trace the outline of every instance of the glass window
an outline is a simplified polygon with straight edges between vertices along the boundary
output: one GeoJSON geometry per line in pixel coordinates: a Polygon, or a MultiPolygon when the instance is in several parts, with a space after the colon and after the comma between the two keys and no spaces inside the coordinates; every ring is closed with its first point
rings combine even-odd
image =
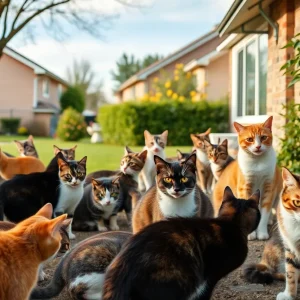
{"type": "Polygon", "coordinates": [[[237,81],[238,79],[238,84],[237,103],[238,101],[237,110],[238,110],[237,113],[238,116],[242,116],[243,114],[243,73],[244,75],[243,68],[243,51],[240,51],[238,54],[238,74],[237,81]]]}
{"type": "Polygon", "coordinates": [[[266,113],[267,88],[267,69],[268,49],[268,35],[261,35],[259,38],[259,81],[260,85],[259,94],[259,114],[261,115],[265,115],[266,113]]]}
{"type": "Polygon", "coordinates": [[[49,81],[48,79],[44,79],[43,82],[43,96],[45,97],[49,97],[49,92],[50,88],[49,85],[49,81]]]}

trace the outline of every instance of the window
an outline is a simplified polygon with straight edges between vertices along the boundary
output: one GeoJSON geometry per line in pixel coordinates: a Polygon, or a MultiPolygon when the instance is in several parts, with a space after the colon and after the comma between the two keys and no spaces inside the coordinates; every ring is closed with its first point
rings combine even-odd
{"type": "Polygon", "coordinates": [[[232,82],[233,86],[232,101],[232,115],[234,119],[241,119],[246,122],[247,122],[249,118],[249,122],[255,121],[255,118],[259,120],[259,116],[266,116],[267,80],[267,70],[268,48],[268,35],[265,34],[261,35],[255,35],[243,40],[234,47],[232,52],[233,58],[233,73],[232,82]]]}
{"type": "Polygon", "coordinates": [[[58,84],[57,89],[57,96],[58,100],[60,100],[62,93],[62,85],[60,84],[58,84]]]}
{"type": "Polygon", "coordinates": [[[50,84],[48,79],[44,79],[43,82],[43,97],[49,98],[50,90],[50,84]]]}

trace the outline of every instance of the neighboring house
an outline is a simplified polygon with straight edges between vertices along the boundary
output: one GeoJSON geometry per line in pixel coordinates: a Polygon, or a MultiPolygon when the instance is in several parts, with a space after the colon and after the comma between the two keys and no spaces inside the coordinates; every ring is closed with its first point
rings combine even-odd
{"type": "Polygon", "coordinates": [[[137,100],[141,98],[152,89],[153,83],[153,79],[161,76],[161,71],[164,70],[165,72],[172,73],[175,69],[176,64],[185,64],[185,71],[190,71],[195,74],[196,80],[197,90],[208,95],[207,96],[207,100],[218,100],[227,96],[228,92],[228,66],[229,62],[228,55],[228,51],[217,52],[216,47],[225,39],[218,36],[218,32],[214,29],[208,33],[161,60],[154,63],[136,74],[123,83],[119,88],[116,93],[119,102],[123,102],[133,100],[137,100]],[[206,86],[206,82],[209,84],[206,86]]]}
{"type": "Polygon", "coordinates": [[[10,48],[6,47],[3,55],[0,60],[0,118],[14,117],[21,118],[21,125],[26,127],[32,135],[49,136],[54,130],[60,110],[59,98],[68,85],[68,83],[54,74],[10,48]]]}
{"type": "Polygon", "coordinates": [[[280,138],[284,135],[282,126],[287,122],[280,114],[284,112],[283,106],[293,99],[300,104],[300,84],[287,88],[290,78],[279,69],[294,54],[292,49],[282,49],[294,35],[300,32],[300,0],[267,0],[263,1],[251,0],[235,0],[218,28],[221,37],[228,36],[217,49],[220,51],[229,50],[230,70],[229,69],[230,79],[229,90],[230,100],[231,122],[236,121],[243,123],[265,122],[267,115],[274,115],[273,130],[276,147],[280,138]]]}

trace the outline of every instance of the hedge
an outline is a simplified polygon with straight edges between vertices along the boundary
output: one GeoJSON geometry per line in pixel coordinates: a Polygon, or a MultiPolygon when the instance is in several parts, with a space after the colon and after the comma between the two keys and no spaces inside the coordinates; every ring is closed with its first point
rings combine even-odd
{"type": "Polygon", "coordinates": [[[1,122],[1,128],[4,133],[12,134],[16,134],[17,132],[17,130],[20,124],[21,120],[20,118],[3,118],[0,120],[1,122]]]}
{"type": "Polygon", "coordinates": [[[191,145],[190,133],[200,133],[206,131],[210,126],[213,132],[228,132],[229,128],[229,114],[227,102],[213,102],[211,103],[204,101],[194,103],[188,102],[167,101],[165,102],[152,103],[138,102],[129,102],[121,104],[110,105],[106,105],[100,108],[98,116],[98,121],[102,127],[103,139],[105,143],[124,145],[144,145],[144,139],[143,132],[146,129],[155,134],[160,133],[167,129],[169,130],[168,145],[191,145]]]}

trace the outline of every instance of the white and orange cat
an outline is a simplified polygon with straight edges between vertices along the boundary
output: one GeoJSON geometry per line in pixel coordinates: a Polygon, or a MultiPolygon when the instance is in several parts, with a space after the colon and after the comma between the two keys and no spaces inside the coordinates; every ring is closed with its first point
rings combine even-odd
{"type": "Polygon", "coordinates": [[[273,137],[272,134],[272,121],[273,117],[271,116],[262,124],[255,124],[244,126],[236,122],[233,124],[238,134],[239,148],[237,160],[230,163],[221,176],[214,189],[213,200],[215,214],[217,214],[221,205],[223,192],[225,187],[229,185],[238,198],[248,199],[258,188],[261,192],[261,199],[260,203],[261,219],[257,230],[250,234],[248,239],[255,239],[264,240],[269,238],[267,227],[272,209],[277,202],[282,186],[282,181],[279,168],[276,165],[276,154],[272,144],[273,137]]]}
{"type": "Polygon", "coordinates": [[[165,159],[165,155],[164,148],[166,147],[167,143],[168,134],[168,130],[165,130],[162,134],[158,134],[152,135],[147,129],[144,132],[145,141],[145,145],[144,150],[147,150],[147,158],[144,166],[140,174],[139,179],[139,191],[146,191],[155,184],[155,180],[156,170],[154,159],[154,155],[156,155],[164,159],[165,159]]]}
{"type": "Polygon", "coordinates": [[[61,243],[61,235],[59,231],[67,215],[65,214],[51,220],[53,210],[52,205],[49,203],[44,206],[33,216],[16,225],[13,229],[6,231],[0,231],[0,254],[1,258],[0,271],[0,299],[16,299],[25,300],[29,298],[31,291],[36,284],[38,279],[38,271],[41,264],[55,255],[59,251],[61,243]]]}
{"type": "Polygon", "coordinates": [[[37,158],[31,156],[21,157],[8,157],[0,148],[0,174],[3,179],[8,180],[12,178],[17,174],[28,174],[36,172],[43,172],[45,171],[45,167],[41,160],[37,158]]]}

